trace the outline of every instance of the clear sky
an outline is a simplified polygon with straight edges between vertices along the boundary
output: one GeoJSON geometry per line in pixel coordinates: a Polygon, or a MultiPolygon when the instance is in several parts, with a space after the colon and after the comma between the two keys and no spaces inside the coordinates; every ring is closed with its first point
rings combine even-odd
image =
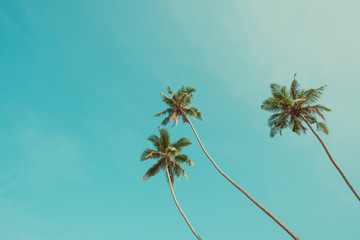
{"type": "MultiPolygon", "coordinates": [[[[334,157],[358,192],[360,188],[359,122],[360,56],[359,1],[314,1],[258,0],[238,1],[186,0],[118,1],[112,0],[92,1],[68,0],[56,1],[0,0],[0,240],[169,240],[195,239],[177,210],[163,173],[142,183],[141,178],[153,162],[139,162],[141,152],[152,145],[145,139],[156,132],[161,119],[152,116],[165,108],[159,95],[169,85],[175,90],[183,84],[197,87],[194,103],[204,115],[204,122],[196,122],[195,126],[208,151],[223,170],[304,240],[319,240],[360,239],[360,205],[330,162],[320,144],[312,134],[298,136],[286,130],[282,137],[269,138],[268,113],[260,110],[261,103],[269,94],[269,84],[273,82],[289,85],[295,72],[302,87],[311,88],[328,85],[320,103],[334,110],[326,114],[330,136],[321,135],[334,157]]],[[[192,140],[194,144],[183,151],[196,163],[196,168],[188,169],[189,181],[183,178],[175,182],[175,192],[182,207],[192,224],[204,240],[218,239],[275,240],[291,239],[281,228],[224,179],[215,169],[202,152],[189,126],[181,124],[175,128],[168,127],[173,140],[185,136],[192,140]]]]}

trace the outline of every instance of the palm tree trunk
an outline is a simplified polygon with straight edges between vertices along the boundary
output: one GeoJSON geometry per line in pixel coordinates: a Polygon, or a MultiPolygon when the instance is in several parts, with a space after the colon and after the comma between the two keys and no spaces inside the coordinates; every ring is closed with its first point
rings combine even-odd
{"type": "Polygon", "coordinates": [[[340,168],[336,163],[332,157],[329,151],[324,143],[320,137],[315,131],[307,120],[302,116],[301,115],[301,119],[305,121],[308,126],[317,138],[322,145],[332,163],[338,171],[346,183],[357,198],[360,202],[360,197],[348,180],[345,175],[340,168]]]}
{"type": "Polygon", "coordinates": [[[187,121],[190,125],[201,147],[205,154],[215,167],[220,173],[222,175],[232,184],[239,190],[244,194],[257,206],[271,218],[287,232],[292,238],[296,240],[300,240],[300,238],[295,235],[290,229],[277,218],[268,210],[257,201],[248,193],[242,188],[237,184],[220,169],[215,162],[210,156],[205,149],[193,125],[190,120],[186,115],[187,114],[183,113],[184,116],[187,121]]]}
{"type": "Polygon", "coordinates": [[[170,187],[173,198],[176,204],[178,209],[187,223],[193,233],[197,238],[199,240],[201,240],[200,236],[197,234],[192,226],[184,213],[181,208],[176,198],[172,184],[169,173],[168,166],[166,166],[166,169],[168,180],[170,187]]]}

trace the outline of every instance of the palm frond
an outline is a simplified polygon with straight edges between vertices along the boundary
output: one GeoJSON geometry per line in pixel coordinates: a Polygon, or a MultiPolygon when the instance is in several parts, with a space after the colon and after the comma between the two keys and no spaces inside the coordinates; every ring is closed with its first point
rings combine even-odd
{"type": "Polygon", "coordinates": [[[329,112],[332,110],[322,105],[317,104],[317,105],[312,106],[315,107],[319,109],[320,111],[324,111],[329,112]]]}
{"type": "Polygon", "coordinates": [[[270,132],[270,137],[274,137],[275,135],[279,133],[279,128],[277,127],[271,127],[270,132]]]}
{"type": "Polygon", "coordinates": [[[271,112],[279,112],[282,110],[279,107],[279,106],[281,99],[272,97],[270,97],[263,101],[263,102],[261,106],[261,110],[263,110],[271,112]]]}
{"type": "Polygon", "coordinates": [[[186,108],[184,109],[185,113],[191,116],[200,120],[203,121],[202,115],[201,112],[199,112],[197,108],[193,107],[188,107],[190,108],[186,108]]]}
{"type": "Polygon", "coordinates": [[[270,87],[272,95],[276,98],[282,99],[283,97],[282,86],[278,84],[272,83],[274,84],[270,84],[270,87]]]}
{"type": "Polygon", "coordinates": [[[150,177],[151,177],[157,174],[162,167],[163,161],[164,163],[163,159],[160,159],[157,163],[152,166],[145,174],[142,179],[142,181],[144,181],[150,177]]]}
{"type": "Polygon", "coordinates": [[[141,156],[140,161],[144,161],[148,159],[155,159],[159,158],[163,156],[161,153],[161,152],[156,151],[152,149],[147,148],[146,151],[145,149],[141,156]]]}
{"type": "Polygon", "coordinates": [[[173,99],[169,98],[166,94],[162,93],[159,94],[161,95],[163,100],[166,104],[170,106],[174,106],[176,103],[177,102],[173,99]]]}
{"type": "Polygon", "coordinates": [[[172,112],[172,108],[167,108],[167,109],[154,115],[156,118],[156,116],[160,116],[166,114],[170,114],[172,112]]]}
{"type": "Polygon", "coordinates": [[[324,86],[322,86],[316,89],[309,89],[305,91],[305,96],[303,96],[307,99],[306,103],[315,103],[320,98],[323,93],[324,88],[325,90],[326,85],[324,86]]]}
{"type": "Polygon", "coordinates": [[[149,141],[153,143],[153,144],[156,148],[159,152],[160,151],[160,147],[161,145],[159,137],[156,135],[151,135],[148,139],[149,141]]]}
{"type": "Polygon", "coordinates": [[[174,160],[175,160],[180,163],[185,163],[189,165],[190,166],[195,167],[195,164],[189,159],[187,155],[181,154],[180,154],[176,156],[175,155],[174,160]]]}
{"type": "Polygon", "coordinates": [[[170,121],[170,116],[167,116],[160,124],[158,127],[158,129],[161,125],[166,126],[170,121]]]}
{"type": "Polygon", "coordinates": [[[177,141],[172,144],[172,146],[178,150],[180,152],[184,146],[185,147],[190,145],[193,143],[188,139],[183,137],[181,138],[177,141]]]}
{"type": "Polygon", "coordinates": [[[176,175],[179,179],[181,175],[184,175],[188,180],[188,176],[185,170],[184,169],[179,163],[175,162],[174,161],[173,167],[173,171],[175,175],[176,175]]]}
{"type": "Polygon", "coordinates": [[[175,94],[170,87],[171,86],[167,86],[167,92],[171,95],[173,96],[175,94]]]}
{"type": "Polygon", "coordinates": [[[317,124],[317,130],[326,133],[324,134],[329,134],[329,131],[325,123],[324,122],[320,122],[318,123],[317,124]]]}
{"type": "Polygon", "coordinates": [[[165,151],[165,149],[171,145],[170,140],[169,134],[167,130],[163,128],[161,129],[159,129],[160,135],[160,142],[163,150],[165,151]]]}
{"type": "Polygon", "coordinates": [[[294,79],[291,84],[290,90],[291,96],[293,99],[297,99],[299,93],[299,89],[300,85],[295,78],[295,77],[294,75],[294,79]]]}

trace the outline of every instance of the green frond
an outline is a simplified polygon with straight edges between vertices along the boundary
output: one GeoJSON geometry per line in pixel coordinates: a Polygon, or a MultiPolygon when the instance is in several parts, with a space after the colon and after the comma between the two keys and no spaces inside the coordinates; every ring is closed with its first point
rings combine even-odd
{"type": "Polygon", "coordinates": [[[176,156],[175,155],[174,160],[175,160],[180,163],[185,163],[189,165],[190,166],[195,167],[195,164],[189,159],[187,155],[181,154],[180,154],[176,156]]]}
{"type": "Polygon", "coordinates": [[[291,116],[289,123],[289,127],[291,127],[292,131],[297,134],[299,135],[303,133],[306,133],[306,129],[307,130],[301,123],[301,119],[293,116],[291,116]]]}
{"type": "Polygon", "coordinates": [[[326,133],[324,134],[329,134],[329,131],[325,123],[324,122],[320,122],[318,123],[317,124],[317,130],[326,133]]]}
{"type": "Polygon", "coordinates": [[[183,137],[179,139],[179,140],[172,144],[172,146],[178,150],[180,152],[184,146],[185,147],[190,145],[193,143],[188,139],[183,137]]]}
{"type": "Polygon", "coordinates": [[[304,89],[300,89],[302,90],[299,90],[297,98],[300,99],[305,98],[306,91],[304,89]]]}
{"type": "Polygon", "coordinates": [[[319,99],[323,93],[324,88],[325,90],[326,85],[324,86],[322,86],[316,89],[309,89],[305,91],[305,96],[303,96],[307,99],[306,103],[311,104],[309,103],[314,103],[319,100],[319,99]]]}
{"type": "Polygon", "coordinates": [[[170,106],[174,106],[176,103],[176,101],[170,98],[165,94],[164,93],[160,93],[160,96],[161,94],[163,100],[166,104],[170,106]]]}
{"type": "MultiPolygon", "coordinates": [[[[274,114],[269,117],[268,123],[270,127],[278,127],[279,129],[280,130],[287,127],[288,125],[289,119],[288,121],[289,114],[285,112],[280,113],[274,114]]],[[[280,133],[281,135],[281,132],[280,133]]]]}
{"type": "Polygon", "coordinates": [[[279,129],[276,127],[271,127],[270,132],[270,137],[274,137],[275,135],[279,133],[279,129]]]}
{"type": "Polygon", "coordinates": [[[163,156],[160,152],[150,149],[147,148],[142,154],[140,160],[140,161],[144,161],[148,159],[155,159],[159,158],[163,156]]]}
{"type": "Polygon", "coordinates": [[[191,99],[189,95],[185,92],[179,92],[178,95],[178,103],[182,103],[181,104],[186,106],[187,104],[191,102],[191,99]]]}
{"type": "Polygon", "coordinates": [[[185,89],[187,93],[191,96],[193,95],[191,94],[197,90],[193,87],[186,86],[185,89]]]}
{"type": "Polygon", "coordinates": [[[170,116],[167,116],[160,124],[158,127],[158,129],[161,125],[166,126],[170,121],[170,116]]]}
{"type": "Polygon", "coordinates": [[[157,163],[152,166],[145,174],[142,179],[142,181],[144,181],[150,177],[151,177],[157,174],[162,167],[163,163],[164,163],[163,159],[160,159],[157,163]]]}
{"type": "Polygon", "coordinates": [[[173,96],[175,94],[170,87],[171,86],[167,86],[167,92],[171,95],[173,96]]]}
{"type": "Polygon", "coordinates": [[[170,114],[172,112],[172,108],[167,108],[167,109],[154,115],[156,118],[156,116],[160,116],[166,114],[170,114]]]}
{"type": "Polygon", "coordinates": [[[201,112],[199,112],[197,108],[193,107],[189,107],[191,108],[185,108],[184,110],[187,115],[188,113],[188,115],[200,120],[203,121],[202,115],[201,112]]]}
{"type": "Polygon", "coordinates": [[[293,99],[297,99],[299,92],[299,90],[300,84],[296,81],[295,76],[297,75],[294,75],[294,79],[291,84],[290,92],[291,96],[293,99]]]}
{"type": "Polygon", "coordinates": [[[159,129],[160,137],[160,141],[162,148],[162,149],[164,152],[166,148],[170,146],[171,146],[169,134],[167,130],[163,128],[161,129],[159,129]]]}
{"type": "Polygon", "coordinates": [[[141,153],[140,161],[142,161],[146,160],[146,156],[148,156],[153,150],[154,152],[154,150],[147,148],[148,149],[144,150],[142,154],[141,153]]]}
{"type": "Polygon", "coordinates": [[[159,137],[155,135],[151,135],[148,139],[149,141],[153,143],[153,145],[157,148],[155,149],[160,150],[160,145],[161,145],[159,137]]]}
{"type": "Polygon", "coordinates": [[[274,84],[270,84],[270,87],[272,95],[276,98],[282,99],[283,98],[282,91],[282,86],[278,84],[272,83],[274,84]]]}
{"type": "Polygon", "coordinates": [[[318,105],[312,106],[317,108],[321,111],[324,111],[329,112],[332,110],[322,105],[316,104],[318,105]]]}
{"type": "Polygon", "coordinates": [[[186,172],[180,164],[176,162],[175,161],[173,165],[172,163],[172,169],[174,173],[178,178],[182,175],[185,176],[188,180],[188,176],[186,172]]]}
{"type": "Polygon", "coordinates": [[[279,107],[279,106],[281,99],[272,97],[270,97],[263,101],[263,102],[261,106],[261,110],[263,110],[271,112],[278,112],[282,111],[279,107]]]}

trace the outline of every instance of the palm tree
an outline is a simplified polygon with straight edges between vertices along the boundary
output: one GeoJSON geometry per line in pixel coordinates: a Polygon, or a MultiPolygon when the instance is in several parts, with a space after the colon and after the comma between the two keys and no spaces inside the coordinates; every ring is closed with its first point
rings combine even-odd
{"type": "Polygon", "coordinates": [[[325,121],[325,118],[323,114],[324,111],[328,112],[332,110],[320,104],[314,105],[320,98],[326,86],[322,86],[318,88],[305,90],[303,89],[299,89],[299,83],[295,80],[296,72],[289,91],[287,90],[286,86],[281,86],[278,84],[271,84],[270,87],[272,96],[263,101],[260,109],[274,113],[270,117],[268,121],[270,128],[270,136],[274,137],[278,132],[281,136],[282,129],[290,127],[292,131],[299,135],[303,132],[305,135],[307,128],[303,125],[306,124],[317,138],[323,147],[332,163],[338,171],[356,197],[360,202],[360,197],[348,180],[340,168],[334,160],[326,146],[320,137],[311,125],[311,124],[315,124],[318,131],[328,134],[330,132],[324,122],[320,122],[316,119],[319,117],[325,121]]]}
{"type": "Polygon", "coordinates": [[[185,163],[193,167],[195,166],[193,162],[189,159],[187,155],[181,153],[182,148],[187,146],[191,144],[191,141],[185,138],[182,138],[175,142],[171,143],[168,131],[165,129],[159,129],[160,137],[153,135],[147,139],[154,144],[155,150],[147,148],[141,155],[140,161],[144,161],[150,159],[159,159],[145,174],[142,180],[143,181],[157,174],[160,169],[165,170],[167,179],[168,180],[171,192],[178,209],[184,218],[193,233],[199,240],[201,239],[192,226],[184,213],[181,208],[176,198],[173,187],[174,181],[174,176],[180,177],[180,175],[184,175],[187,179],[188,177],[186,172],[180,164],[185,163]]]}
{"type": "Polygon", "coordinates": [[[170,121],[175,121],[173,126],[178,124],[179,118],[182,117],[184,123],[189,123],[203,151],[208,158],[214,166],[219,172],[222,175],[232,184],[239,190],[244,194],[257,206],[276,222],[278,224],[290,235],[295,239],[299,239],[290,229],[277,218],[268,210],[257,201],[248,193],[236,183],[219,168],[215,162],[210,156],[203,145],[192,123],[187,115],[198,119],[203,120],[201,114],[197,108],[189,106],[193,97],[193,93],[197,90],[192,87],[186,87],[182,86],[175,94],[170,87],[167,87],[168,93],[172,96],[170,97],[163,93],[160,93],[164,102],[168,105],[168,108],[163,111],[156,114],[156,116],[166,115],[165,119],[160,124],[166,126],[170,121]]]}

